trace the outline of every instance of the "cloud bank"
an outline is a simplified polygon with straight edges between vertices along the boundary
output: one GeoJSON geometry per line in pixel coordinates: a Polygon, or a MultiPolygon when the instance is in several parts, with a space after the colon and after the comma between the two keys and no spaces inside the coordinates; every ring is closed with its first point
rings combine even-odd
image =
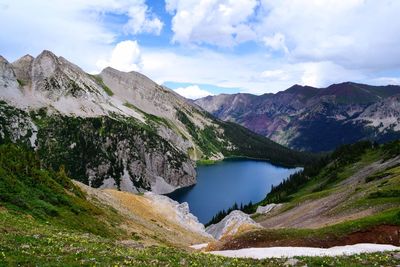
{"type": "MultiPolygon", "coordinates": [[[[27,53],[35,56],[44,49],[49,49],[82,67],[89,72],[99,71],[107,65],[125,71],[140,71],[160,83],[168,81],[193,84],[193,98],[200,94],[196,84],[206,84],[237,89],[231,93],[239,91],[259,94],[282,90],[296,83],[322,87],[332,83],[350,81],[378,84],[400,84],[400,23],[396,23],[400,7],[400,1],[394,0],[373,1],[369,0],[322,0],[318,1],[302,0],[167,0],[163,2],[147,0],[100,0],[82,1],[78,0],[64,1],[60,0],[48,1],[37,0],[27,1],[1,0],[0,5],[0,23],[4,26],[0,32],[0,54],[12,61],[27,53]]],[[[179,88],[185,95],[189,91],[179,88]]]]}

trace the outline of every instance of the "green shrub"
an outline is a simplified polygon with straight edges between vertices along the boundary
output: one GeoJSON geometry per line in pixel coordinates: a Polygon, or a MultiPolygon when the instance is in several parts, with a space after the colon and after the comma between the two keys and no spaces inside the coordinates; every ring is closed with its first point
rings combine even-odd
{"type": "Polygon", "coordinates": [[[400,190],[395,189],[391,189],[389,190],[381,190],[374,192],[369,195],[369,198],[385,198],[400,197],[400,190]]]}

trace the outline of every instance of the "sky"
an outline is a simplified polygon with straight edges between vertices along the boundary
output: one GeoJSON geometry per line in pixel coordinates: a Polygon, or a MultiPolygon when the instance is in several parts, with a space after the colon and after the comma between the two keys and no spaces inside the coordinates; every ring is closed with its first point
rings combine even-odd
{"type": "Polygon", "coordinates": [[[78,65],[89,73],[98,73],[108,65],[122,71],[139,71],[158,83],[165,85],[186,97],[193,99],[223,93],[244,93],[261,94],[282,91],[295,84],[324,87],[334,83],[349,81],[379,85],[400,84],[400,0],[196,0],[0,0],[0,54],[11,62],[26,54],[36,56],[44,49],[50,50],[78,65]]]}

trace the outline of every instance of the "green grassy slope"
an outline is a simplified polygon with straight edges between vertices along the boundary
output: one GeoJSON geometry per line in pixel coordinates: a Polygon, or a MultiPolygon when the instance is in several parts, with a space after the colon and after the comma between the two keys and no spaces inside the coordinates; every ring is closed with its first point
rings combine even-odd
{"type": "MultiPolygon", "coordinates": [[[[382,145],[378,145],[367,142],[361,142],[351,145],[346,145],[339,148],[330,155],[317,162],[307,165],[303,171],[293,175],[273,189],[260,204],[275,203],[298,203],[305,200],[319,198],[341,190],[343,181],[349,178],[358,171],[374,162],[385,161],[400,155],[400,140],[382,145]]],[[[363,180],[356,189],[359,191],[365,191],[364,199],[382,198],[384,202],[400,201],[400,194],[394,195],[395,199],[388,199],[391,192],[397,192],[400,188],[400,168],[396,165],[382,171],[367,173],[365,177],[361,177],[363,180]]]]}
{"type": "MultiPolygon", "coordinates": [[[[273,259],[259,260],[226,258],[209,254],[192,252],[168,247],[156,247],[140,248],[130,247],[119,243],[112,239],[90,234],[83,234],[78,231],[74,231],[49,224],[44,224],[20,214],[14,214],[0,209],[0,266],[7,266],[137,266],[265,266],[285,266],[286,259],[273,259]]],[[[322,262],[326,266],[373,266],[377,264],[381,266],[396,266],[400,261],[393,258],[392,253],[375,253],[351,256],[333,257],[298,257],[298,266],[321,266],[322,262]]]]}
{"type": "MultiPolygon", "coordinates": [[[[62,168],[57,171],[42,168],[36,154],[14,145],[0,145],[0,266],[134,266],[283,266],[287,259],[252,260],[248,259],[230,259],[171,247],[159,246],[143,247],[134,242],[122,242],[121,239],[129,239],[125,232],[118,227],[121,217],[116,211],[95,205],[87,199],[84,193],[75,186],[65,174],[62,168]]],[[[379,263],[383,265],[399,264],[389,253],[379,254],[374,253],[356,256],[329,258],[325,257],[299,257],[299,264],[311,266],[319,266],[321,262],[333,262],[338,266],[359,265],[363,263],[379,263]]]]}
{"type": "Polygon", "coordinates": [[[294,175],[274,188],[263,201],[253,207],[270,203],[282,203],[281,207],[265,215],[255,214],[252,218],[267,228],[243,233],[215,246],[219,249],[235,249],[247,247],[284,246],[306,246],[327,247],[358,243],[388,243],[400,246],[400,241],[397,234],[400,228],[400,140],[383,145],[379,145],[363,142],[341,147],[321,161],[305,167],[304,171],[294,175]]]}
{"type": "Polygon", "coordinates": [[[114,237],[121,234],[117,229],[113,227],[118,221],[118,215],[111,210],[100,209],[85,199],[85,195],[78,189],[66,175],[63,168],[57,171],[42,169],[37,155],[20,147],[11,145],[0,145],[0,205],[13,213],[20,214],[25,214],[30,218],[46,223],[54,224],[73,229],[79,229],[83,232],[87,232],[106,237],[114,237]]]}

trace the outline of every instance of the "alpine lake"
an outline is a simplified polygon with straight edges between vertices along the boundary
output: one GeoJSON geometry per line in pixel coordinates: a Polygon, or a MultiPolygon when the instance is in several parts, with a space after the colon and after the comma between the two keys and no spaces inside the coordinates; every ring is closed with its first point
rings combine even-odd
{"type": "Polygon", "coordinates": [[[180,203],[184,202],[188,202],[191,213],[198,217],[201,223],[208,223],[216,213],[222,210],[226,210],[231,207],[236,203],[240,206],[247,204],[251,201],[253,204],[263,200],[270,191],[272,185],[277,185],[292,174],[303,169],[301,168],[287,168],[274,165],[265,161],[246,159],[227,159],[211,165],[201,165],[197,166],[197,184],[192,186],[178,189],[166,195],[180,203]]]}

